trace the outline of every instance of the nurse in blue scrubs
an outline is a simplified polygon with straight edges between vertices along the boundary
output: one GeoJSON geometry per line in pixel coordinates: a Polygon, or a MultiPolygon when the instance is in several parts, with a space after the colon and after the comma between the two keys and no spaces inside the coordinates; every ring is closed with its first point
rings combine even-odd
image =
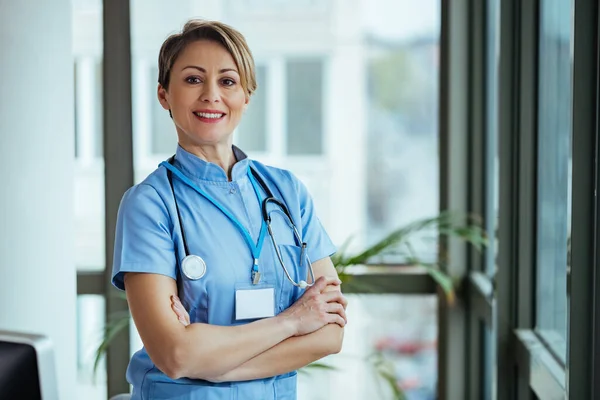
{"type": "Polygon", "coordinates": [[[289,171],[267,166],[249,158],[232,143],[232,136],[257,86],[252,55],[242,35],[231,27],[218,22],[191,20],[180,33],[170,36],[160,49],[158,99],[163,107],[172,117],[179,138],[175,156],[164,162],[142,182],[126,192],[119,208],[113,270],[113,284],[126,292],[131,314],[145,346],[132,357],[126,377],[133,387],[133,399],[178,399],[197,400],[248,399],[296,399],[296,370],[323,357],[340,351],[346,322],[346,301],[340,291],[340,282],[330,258],[335,248],[316,215],[312,199],[305,186],[289,171]]]}

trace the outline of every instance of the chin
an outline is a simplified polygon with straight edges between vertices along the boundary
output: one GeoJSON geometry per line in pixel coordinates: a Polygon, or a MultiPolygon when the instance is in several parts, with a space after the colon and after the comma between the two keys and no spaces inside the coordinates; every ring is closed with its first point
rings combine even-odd
{"type": "Polygon", "coordinates": [[[220,132],[194,132],[193,137],[194,141],[199,144],[215,144],[225,142],[231,137],[231,134],[228,134],[220,132]]]}

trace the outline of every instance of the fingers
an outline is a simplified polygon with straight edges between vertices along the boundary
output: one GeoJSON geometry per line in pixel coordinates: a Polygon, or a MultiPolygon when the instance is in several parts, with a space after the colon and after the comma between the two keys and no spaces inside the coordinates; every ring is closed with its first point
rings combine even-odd
{"type": "Polygon", "coordinates": [[[341,280],[339,278],[332,276],[322,276],[317,279],[317,280],[313,286],[308,290],[311,290],[316,291],[320,293],[329,285],[339,286],[341,284],[341,280]]]}
{"type": "Polygon", "coordinates": [[[336,314],[343,318],[344,319],[344,323],[347,323],[347,318],[346,313],[344,308],[340,303],[332,302],[333,303],[328,303],[325,308],[328,314],[336,314]]]}
{"type": "Polygon", "coordinates": [[[180,323],[181,323],[185,326],[188,326],[190,324],[190,320],[188,312],[185,309],[178,296],[175,295],[171,297],[172,304],[171,302],[171,307],[177,316],[180,323]]]}
{"type": "Polygon", "coordinates": [[[337,324],[341,327],[343,328],[346,324],[346,320],[336,313],[331,313],[333,314],[328,314],[328,323],[332,324],[333,323],[337,324]]]}
{"type": "Polygon", "coordinates": [[[343,306],[344,309],[346,309],[348,302],[345,296],[339,291],[335,290],[336,291],[331,291],[322,293],[323,299],[325,302],[330,303],[334,302],[338,303],[343,306]]]}

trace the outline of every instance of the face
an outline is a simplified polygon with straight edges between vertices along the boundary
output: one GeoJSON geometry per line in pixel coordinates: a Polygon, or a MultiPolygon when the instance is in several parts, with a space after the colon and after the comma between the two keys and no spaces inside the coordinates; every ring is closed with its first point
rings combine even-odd
{"type": "Polygon", "coordinates": [[[201,40],[189,44],[177,58],[170,72],[170,81],[168,91],[159,84],[158,91],[159,101],[165,110],[171,110],[176,127],[180,145],[189,150],[198,146],[213,146],[222,145],[231,146],[232,133],[239,123],[249,99],[241,85],[239,72],[231,55],[221,44],[212,41],[201,40]]]}

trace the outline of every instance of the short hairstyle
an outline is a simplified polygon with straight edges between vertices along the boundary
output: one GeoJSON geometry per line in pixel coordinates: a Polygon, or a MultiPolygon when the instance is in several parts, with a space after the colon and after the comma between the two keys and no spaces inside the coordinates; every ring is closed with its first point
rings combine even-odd
{"type": "Polygon", "coordinates": [[[206,20],[194,19],[187,22],[180,33],[173,34],[166,39],[161,47],[158,60],[159,68],[159,74],[158,81],[167,91],[170,81],[170,76],[171,70],[176,60],[189,44],[199,40],[209,40],[221,44],[231,55],[234,60],[240,76],[240,83],[247,96],[251,96],[257,87],[255,72],[255,65],[253,57],[244,37],[240,32],[230,26],[220,22],[206,20]]]}

